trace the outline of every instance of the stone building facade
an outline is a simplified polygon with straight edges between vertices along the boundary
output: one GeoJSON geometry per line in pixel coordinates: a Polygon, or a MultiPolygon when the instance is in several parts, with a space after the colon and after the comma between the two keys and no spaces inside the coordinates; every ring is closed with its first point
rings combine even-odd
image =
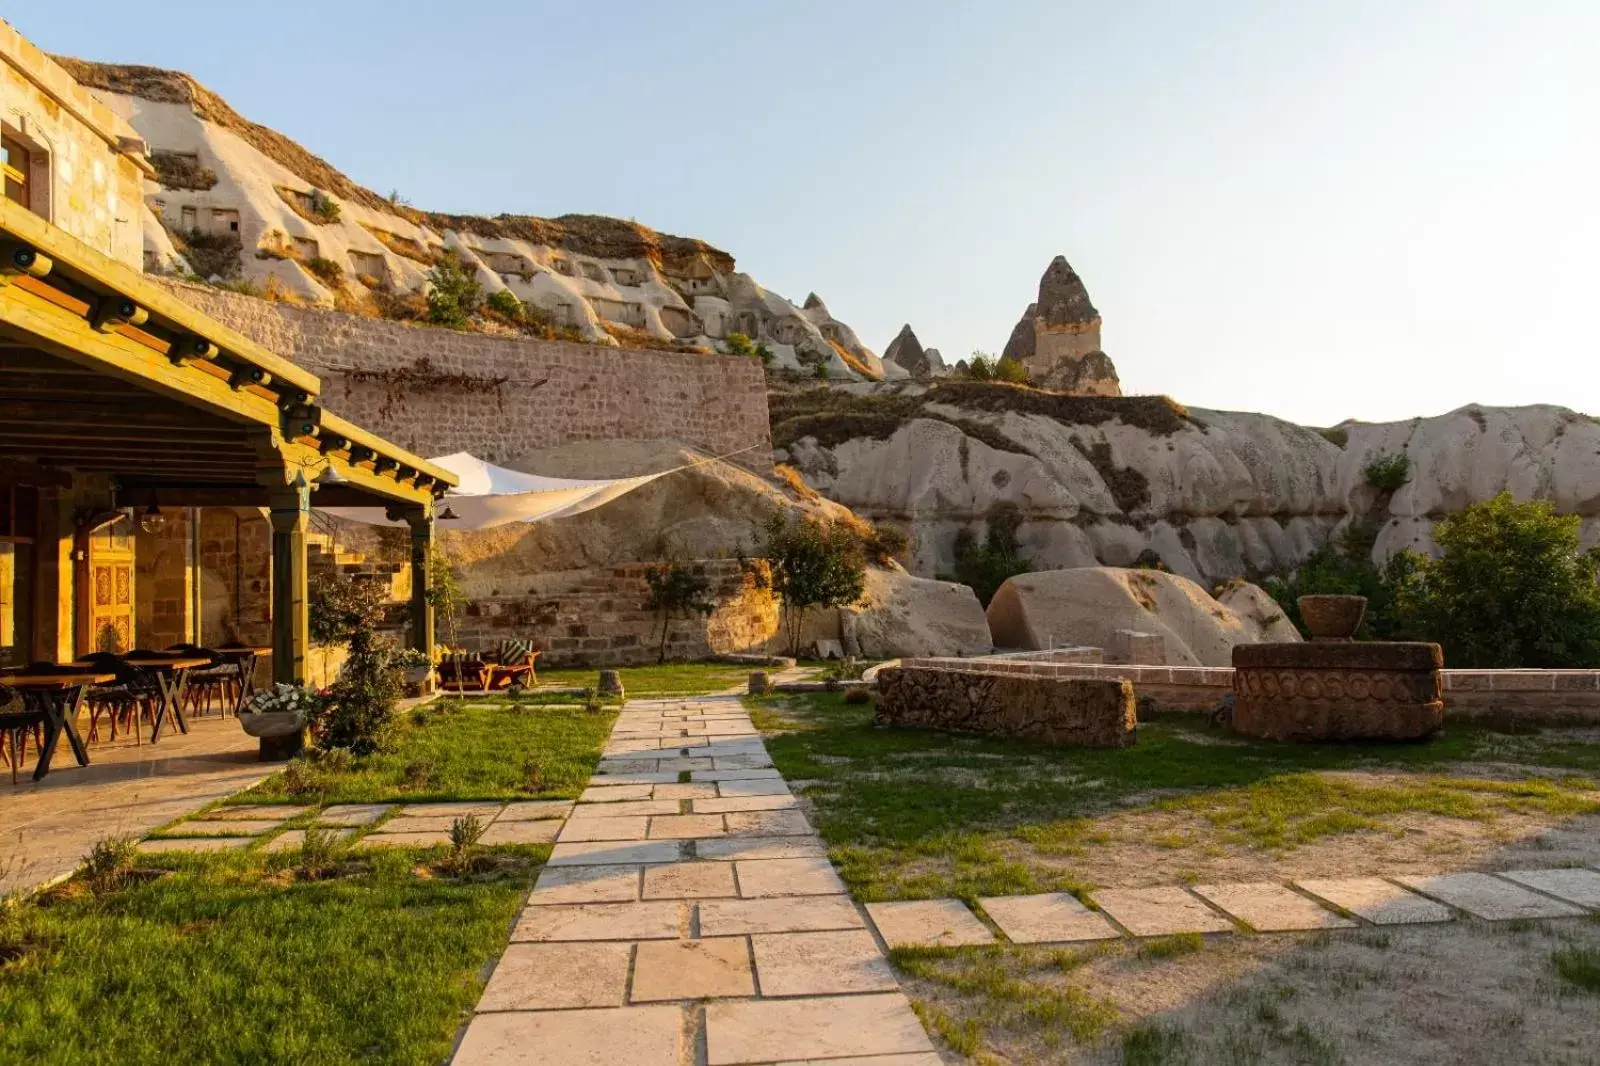
{"type": "Polygon", "coordinates": [[[172,283],[182,300],[324,378],[326,407],[419,454],[430,457],[463,451],[505,466],[530,451],[581,441],[677,441],[767,475],[772,468],[765,374],[759,359],[663,350],[636,350],[469,333],[296,307],[209,288],[172,283]]]}
{"type": "Polygon", "coordinates": [[[4,149],[4,195],[100,252],[135,269],[142,269],[142,201],[144,177],[155,173],[146,158],[146,146],[130,125],[97,100],[61,67],[6,23],[0,20],[0,142],[4,149]]]}

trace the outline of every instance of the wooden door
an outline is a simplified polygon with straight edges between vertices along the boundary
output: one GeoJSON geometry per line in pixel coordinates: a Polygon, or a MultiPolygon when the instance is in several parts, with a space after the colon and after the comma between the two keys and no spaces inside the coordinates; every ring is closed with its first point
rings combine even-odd
{"type": "Polygon", "coordinates": [[[91,532],[89,539],[87,568],[88,582],[82,599],[87,615],[84,628],[88,640],[80,643],[80,653],[91,651],[124,652],[134,648],[134,539],[131,519],[125,515],[91,532]]]}

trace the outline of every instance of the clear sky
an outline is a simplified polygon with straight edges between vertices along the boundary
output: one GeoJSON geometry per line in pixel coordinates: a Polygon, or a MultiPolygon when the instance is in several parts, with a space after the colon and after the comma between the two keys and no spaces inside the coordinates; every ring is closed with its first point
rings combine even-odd
{"type": "Polygon", "coordinates": [[[288,134],[378,192],[397,189],[420,208],[467,212],[615,214],[724,247],[759,281],[799,303],[813,289],[880,352],[905,321],[950,360],[1001,347],[1053,254],[1065,254],[1086,280],[1126,392],[1166,392],[1193,406],[1265,411],[1312,424],[1439,413],[1462,404],[1558,403],[1600,414],[1600,4],[1593,0],[1343,0],[1340,4],[1187,0],[922,2],[835,0],[676,3],[338,2],[307,4],[58,1],[15,4],[4,16],[47,51],[186,69],[250,117],[288,134]]]}

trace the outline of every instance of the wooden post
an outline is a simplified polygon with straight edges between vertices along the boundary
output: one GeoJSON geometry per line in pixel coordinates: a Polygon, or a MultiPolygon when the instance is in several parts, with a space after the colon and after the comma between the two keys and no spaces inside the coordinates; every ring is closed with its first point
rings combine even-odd
{"type": "Polygon", "coordinates": [[[73,497],[70,491],[55,487],[42,487],[38,494],[38,512],[34,556],[31,658],[36,661],[69,662],[75,658],[76,615],[77,579],[74,528],[71,516],[73,497]]]}
{"type": "Polygon", "coordinates": [[[309,640],[308,609],[307,536],[309,521],[309,487],[302,473],[294,483],[269,491],[270,520],[272,528],[272,622],[273,682],[302,685],[307,681],[309,640]]]}
{"type": "Polygon", "coordinates": [[[434,516],[431,507],[405,508],[404,517],[410,528],[411,536],[411,646],[425,653],[431,662],[434,653],[435,635],[434,609],[429,597],[432,574],[431,567],[434,539],[434,516]]]}

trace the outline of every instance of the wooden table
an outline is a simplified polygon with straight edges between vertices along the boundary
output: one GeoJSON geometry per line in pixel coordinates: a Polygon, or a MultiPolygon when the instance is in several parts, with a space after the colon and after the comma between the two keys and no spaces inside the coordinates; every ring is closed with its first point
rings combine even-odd
{"type": "Polygon", "coordinates": [[[64,669],[59,674],[0,674],[0,685],[19,691],[25,704],[41,715],[45,736],[33,778],[36,782],[47,775],[61,735],[65,733],[78,764],[86,767],[90,761],[86,746],[77,731],[75,723],[85,691],[93,685],[113,681],[115,674],[64,669]]]}
{"type": "Polygon", "coordinates": [[[272,647],[223,646],[212,649],[221,657],[237,665],[240,677],[240,687],[234,711],[236,717],[243,709],[255,691],[254,679],[256,670],[262,656],[272,653],[272,647]]]}
{"type": "Polygon", "coordinates": [[[149,671],[156,681],[162,697],[155,710],[151,738],[152,743],[158,742],[169,713],[181,733],[188,734],[189,728],[182,711],[182,701],[189,669],[210,665],[210,658],[175,654],[154,654],[120,657],[123,663],[149,671]]]}

